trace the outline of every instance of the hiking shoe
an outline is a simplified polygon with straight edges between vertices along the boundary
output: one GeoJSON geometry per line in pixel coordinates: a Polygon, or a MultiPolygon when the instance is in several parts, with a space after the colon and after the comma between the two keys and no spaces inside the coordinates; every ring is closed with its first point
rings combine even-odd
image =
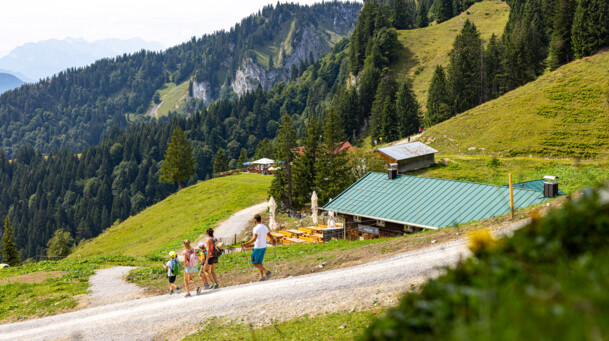
{"type": "Polygon", "coordinates": [[[208,284],[208,283],[204,283],[204,289],[210,289],[213,287],[208,284]]]}
{"type": "Polygon", "coordinates": [[[200,295],[201,289],[201,287],[197,287],[196,292],[197,295],[200,295]]]}
{"type": "Polygon", "coordinates": [[[181,291],[181,290],[178,286],[176,289],[177,293],[180,293],[181,291]]]}
{"type": "Polygon", "coordinates": [[[220,286],[216,283],[211,283],[213,284],[209,287],[212,289],[218,289],[219,287],[220,286]]]}
{"type": "Polygon", "coordinates": [[[190,295],[192,294],[188,293],[183,297],[187,297],[185,298],[190,297],[192,296],[190,295]]]}
{"type": "Polygon", "coordinates": [[[169,294],[172,295],[174,294],[174,291],[172,290],[171,289],[169,294]]]}
{"type": "Polygon", "coordinates": [[[272,273],[270,272],[272,271],[267,271],[265,277],[265,279],[269,279],[270,278],[272,273]]]}
{"type": "Polygon", "coordinates": [[[257,281],[261,281],[259,282],[264,281],[267,279],[264,277],[261,278],[257,281]]]}

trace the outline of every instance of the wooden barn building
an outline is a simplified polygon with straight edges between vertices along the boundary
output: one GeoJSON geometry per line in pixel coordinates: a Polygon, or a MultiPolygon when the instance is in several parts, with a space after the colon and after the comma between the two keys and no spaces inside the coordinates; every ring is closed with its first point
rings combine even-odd
{"type": "Polygon", "coordinates": [[[438,151],[420,142],[413,142],[402,144],[375,149],[388,164],[397,164],[398,173],[404,173],[409,171],[427,167],[433,165],[435,161],[434,156],[438,151]]]}

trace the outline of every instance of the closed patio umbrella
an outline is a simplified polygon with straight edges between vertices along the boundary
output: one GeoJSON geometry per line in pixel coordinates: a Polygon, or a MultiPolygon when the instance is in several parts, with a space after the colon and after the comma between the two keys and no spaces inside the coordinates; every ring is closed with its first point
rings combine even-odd
{"type": "Polygon", "coordinates": [[[273,197],[271,197],[268,203],[269,209],[269,214],[270,218],[269,223],[269,227],[271,231],[277,230],[277,224],[275,220],[276,203],[273,197]]]}
{"type": "Polygon", "coordinates": [[[314,190],[311,199],[312,217],[313,223],[316,227],[318,224],[318,209],[317,205],[318,203],[318,199],[317,195],[315,191],[314,190]]]}

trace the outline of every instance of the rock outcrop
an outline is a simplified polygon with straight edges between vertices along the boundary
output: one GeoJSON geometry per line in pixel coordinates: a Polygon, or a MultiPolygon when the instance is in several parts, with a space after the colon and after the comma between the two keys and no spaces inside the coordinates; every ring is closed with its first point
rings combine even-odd
{"type": "Polygon", "coordinates": [[[207,104],[213,101],[213,99],[211,95],[211,86],[209,82],[205,81],[200,82],[194,81],[193,80],[192,87],[192,92],[193,98],[197,99],[201,99],[203,100],[205,104],[207,104]]]}

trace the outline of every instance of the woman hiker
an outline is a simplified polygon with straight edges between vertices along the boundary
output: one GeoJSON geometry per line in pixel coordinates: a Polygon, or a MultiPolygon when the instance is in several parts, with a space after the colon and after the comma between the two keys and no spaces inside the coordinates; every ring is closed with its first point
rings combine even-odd
{"type": "Polygon", "coordinates": [[[215,271],[216,264],[217,264],[219,259],[216,250],[216,243],[217,239],[213,237],[214,231],[211,227],[206,232],[208,238],[206,242],[207,253],[207,257],[203,266],[203,271],[207,279],[207,281],[211,282],[210,288],[215,289],[219,288],[219,287],[215,271]]]}
{"type": "Polygon", "coordinates": [[[184,240],[183,244],[185,249],[184,254],[184,262],[185,268],[184,275],[184,279],[186,290],[185,297],[191,297],[189,286],[189,282],[193,282],[196,287],[196,294],[199,295],[201,289],[194,279],[192,275],[198,272],[198,258],[195,250],[191,245],[189,240],[184,240]]]}
{"type": "Polygon", "coordinates": [[[266,250],[267,243],[266,242],[266,237],[268,236],[271,238],[273,245],[276,245],[276,240],[271,234],[268,229],[265,225],[261,223],[261,217],[257,213],[254,217],[254,221],[256,225],[253,230],[253,236],[251,240],[245,243],[241,243],[241,247],[247,247],[253,245],[253,249],[251,259],[252,264],[258,269],[260,273],[260,277],[259,281],[263,281],[268,279],[272,275],[271,271],[264,268],[263,263],[264,257],[266,250]]]}

